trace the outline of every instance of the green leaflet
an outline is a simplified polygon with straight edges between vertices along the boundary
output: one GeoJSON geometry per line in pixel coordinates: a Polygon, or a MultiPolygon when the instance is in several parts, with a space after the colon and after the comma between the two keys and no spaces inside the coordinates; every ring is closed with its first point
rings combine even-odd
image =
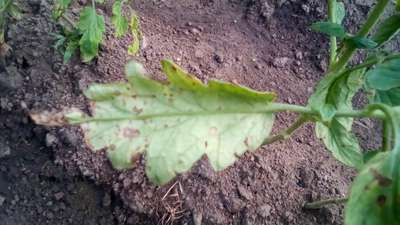
{"type": "Polygon", "coordinates": [[[121,37],[127,33],[129,26],[128,20],[122,13],[122,7],[123,1],[121,0],[116,0],[113,5],[112,7],[112,11],[113,15],[112,18],[112,22],[115,28],[115,33],[117,37],[121,37]]]}
{"type": "Polygon", "coordinates": [[[133,39],[132,43],[128,46],[128,53],[131,55],[136,55],[140,49],[140,39],[141,35],[140,28],[140,23],[139,18],[133,11],[132,14],[130,25],[132,35],[133,39]]]}
{"type": "Polygon", "coordinates": [[[55,19],[59,19],[64,13],[67,10],[71,3],[71,0],[56,0],[54,5],[53,14],[53,18],[55,19]]]}
{"type": "Polygon", "coordinates": [[[400,14],[396,14],[391,16],[383,21],[379,26],[377,30],[377,31],[372,38],[376,43],[380,46],[391,40],[400,30],[400,14]]]}
{"type": "Polygon", "coordinates": [[[342,2],[336,2],[336,8],[335,6],[336,12],[335,11],[336,16],[335,21],[337,24],[342,24],[343,21],[345,17],[346,12],[344,3],[342,2]]]}
{"type": "Polygon", "coordinates": [[[396,10],[399,11],[400,11],[400,0],[397,0],[396,3],[396,10]]]}
{"type": "Polygon", "coordinates": [[[312,25],[311,27],[314,31],[326,34],[330,36],[334,36],[339,38],[343,38],[346,36],[346,32],[343,26],[337,23],[327,22],[317,22],[313,24],[312,25]]]}
{"type": "Polygon", "coordinates": [[[378,46],[378,43],[368,38],[362,37],[352,36],[354,37],[347,37],[345,38],[346,42],[347,42],[351,44],[356,48],[361,49],[370,49],[374,48],[378,46]]]}
{"type": "MultiPolygon", "coordinates": [[[[321,138],[328,149],[339,161],[349,166],[360,168],[363,163],[363,157],[361,153],[360,147],[356,138],[351,132],[353,120],[352,118],[333,118],[328,124],[323,118],[325,114],[321,113],[321,118],[317,118],[316,129],[317,137],[321,138]]],[[[337,110],[348,110],[352,109],[352,105],[351,101],[354,95],[361,86],[362,82],[361,76],[364,72],[364,70],[359,70],[354,72],[343,74],[328,74],[318,85],[315,92],[309,99],[309,105],[314,109],[322,113],[328,104],[330,108],[332,106],[337,110]]]]}
{"type": "Polygon", "coordinates": [[[92,60],[98,53],[99,46],[102,41],[105,30],[105,24],[103,16],[97,14],[95,8],[90,7],[86,7],[81,11],[79,23],[78,28],[82,35],[82,37],[79,42],[80,47],[81,55],[83,62],[88,62],[92,60]]]}
{"type": "Polygon", "coordinates": [[[374,97],[373,102],[379,103],[383,103],[392,106],[400,106],[400,88],[395,88],[385,91],[377,90],[376,89],[374,97]]]}
{"type": "Polygon", "coordinates": [[[366,82],[368,87],[379,90],[386,91],[391,89],[400,87],[400,59],[394,59],[381,64],[378,64],[375,68],[368,71],[366,75],[366,82]]]}
{"type": "Polygon", "coordinates": [[[107,148],[107,154],[115,168],[120,169],[130,168],[134,166],[134,159],[143,153],[146,158],[146,173],[151,180],[158,184],[164,184],[172,179],[178,174],[189,170],[196,161],[200,159],[203,155],[207,155],[214,169],[221,170],[233,164],[239,156],[248,150],[252,151],[258,148],[269,134],[272,128],[274,117],[272,113],[264,113],[272,101],[276,98],[275,94],[267,92],[257,92],[247,88],[228,83],[212,80],[205,84],[193,76],[186,73],[174,64],[168,61],[162,61],[162,67],[168,78],[169,84],[165,84],[143,77],[144,70],[141,66],[132,62],[127,65],[127,83],[99,84],[93,85],[84,93],[92,102],[92,117],[76,112],[67,115],[71,124],[83,123],[82,127],[88,144],[95,151],[107,148]]]}

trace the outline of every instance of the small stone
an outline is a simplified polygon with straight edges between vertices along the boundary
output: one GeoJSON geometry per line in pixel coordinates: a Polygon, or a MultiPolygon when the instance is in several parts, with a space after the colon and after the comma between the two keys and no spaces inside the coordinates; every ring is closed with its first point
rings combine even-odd
{"type": "Polygon", "coordinates": [[[53,135],[49,133],[47,133],[46,136],[45,140],[46,142],[46,146],[49,147],[50,147],[57,142],[57,137],[56,137],[53,135]]]}
{"type": "Polygon", "coordinates": [[[54,193],[54,198],[58,201],[60,201],[63,197],[64,199],[65,194],[63,192],[59,192],[55,194],[54,193]]]}
{"type": "Polygon", "coordinates": [[[224,62],[224,58],[222,54],[220,53],[216,53],[214,57],[215,61],[220,64],[222,64],[224,62]]]}
{"type": "Polygon", "coordinates": [[[6,199],[6,198],[0,195],[0,207],[2,207],[6,199]]]}
{"type": "MultiPolygon", "coordinates": [[[[7,157],[7,156],[11,155],[11,150],[9,146],[4,146],[0,146],[0,159],[3,158],[7,157]]],[[[0,144],[1,145],[1,142],[0,144]]]]}
{"type": "Polygon", "coordinates": [[[108,207],[110,206],[112,202],[111,197],[108,193],[106,193],[103,198],[102,201],[103,208],[104,207],[108,207]]]}
{"type": "Polygon", "coordinates": [[[202,224],[202,220],[203,216],[201,212],[199,212],[196,210],[194,211],[193,212],[193,221],[194,225],[200,225],[202,224]]]}
{"type": "Polygon", "coordinates": [[[286,66],[290,60],[288,57],[278,57],[280,58],[275,58],[273,62],[273,64],[275,67],[282,68],[286,66]]]}
{"type": "Polygon", "coordinates": [[[253,197],[252,193],[246,189],[242,186],[238,186],[238,191],[241,197],[245,198],[247,200],[251,200],[253,197]]]}
{"type": "Polygon", "coordinates": [[[310,8],[307,4],[303,4],[301,7],[306,14],[309,14],[310,12],[310,8]]]}
{"type": "Polygon", "coordinates": [[[196,28],[191,28],[190,31],[191,33],[196,35],[200,34],[200,30],[199,30],[196,28]]]}
{"type": "Polygon", "coordinates": [[[303,53],[301,51],[297,51],[296,54],[296,59],[301,60],[303,59],[303,53]]]}
{"type": "Polygon", "coordinates": [[[265,219],[270,216],[271,212],[271,208],[272,209],[270,205],[267,204],[265,205],[260,206],[257,210],[257,212],[261,217],[265,219]]]}
{"type": "Polygon", "coordinates": [[[11,66],[6,68],[7,73],[0,73],[0,87],[10,90],[16,90],[22,87],[24,80],[23,76],[21,75],[16,67],[11,66]]]}

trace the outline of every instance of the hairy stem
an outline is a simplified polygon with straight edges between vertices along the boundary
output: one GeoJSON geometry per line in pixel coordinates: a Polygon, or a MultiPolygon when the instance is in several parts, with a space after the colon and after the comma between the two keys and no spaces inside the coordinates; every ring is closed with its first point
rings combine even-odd
{"type": "MultiPolygon", "coordinates": [[[[383,12],[390,1],[388,0],[378,0],[377,4],[375,6],[369,15],[367,20],[363,26],[361,28],[356,35],[356,36],[361,37],[365,37],[370,31],[378,21],[383,12]]],[[[331,71],[335,72],[343,70],[346,66],[352,57],[356,50],[356,47],[352,45],[346,44],[344,48],[340,58],[339,61],[332,66],[331,71]]]]}
{"type": "MultiPolygon", "coordinates": [[[[337,44],[337,40],[336,37],[332,36],[330,38],[330,64],[328,65],[332,66],[335,63],[336,59],[337,44]]],[[[330,22],[335,23],[336,21],[336,4],[337,4],[336,0],[328,0],[328,18],[330,22]]]]}
{"type": "Polygon", "coordinates": [[[306,122],[310,121],[310,118],[306,116],[302,115],[297,118],[297,119],[293,124],[286,129],[278,133],[277,135],[269,137],[263,142],[263,145],[266,145],[271,144],[277,141],[285,140],[286,139],[306,122]]]}
{"type": "Polygon", "coordinates": [[[318,201],[309,203],[305,203],[303,207],[306,209],[318,209],[323,207],[324,206],[332,204],[340,204],[344,203],[348,201],[348,198],[346,197],[342,198],[335,198],[323,200],[318,201]]]}

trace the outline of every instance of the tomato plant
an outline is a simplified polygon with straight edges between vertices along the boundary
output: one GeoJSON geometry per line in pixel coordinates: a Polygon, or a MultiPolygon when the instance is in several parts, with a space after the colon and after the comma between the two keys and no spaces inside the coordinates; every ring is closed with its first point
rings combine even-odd
{"type": "MultiPolygon", "coordinates": [[[[96,9],[96,4],[103,4],[105,0],[91,0],[91,6],[84,7],[80,12],[78,23],[75,23],[66,13],[67,10],[72,3],[72,0],[57,0],[54,5],[53,16],[55,20],[59,21],[63,28],[62,33],[57,35],[56,36],[57,40],[55,47],[63,52],[64,56],[64,63],[68,62],[77,49],[79,49],[82,61],[85,62],[89,62],[97,56],[99,51],[99,47],[103,41],[105,30],[105,23],[104,16],[98,13],[96,9]]],[[[114,0],[112,7],[112,23],[114,27],[116,37],[123,37],[129,30],[134,40],[128,48],[128,54],[135,55],[139,50],[139,41],[141,34],[139,24],[139,19],[133,10],[129,7],[129,0],[114,0]],[[129,16],[124,15],[124,7],[126,7],[129,12],[129,16]]]]}
{"type": "Polygon", "coordinates": [[[96,152],[105,149],[115,169],[125,169],[134,167],[135,158],[144,153],[146,160],[146,173],[150,180],[159,185],[163,185],[170,181],[178,174],[188,171],[197,160],[206,154],[214,170],[222,170],[231,165],[246,151],[253,151],[263,145],[286,139],[301,126],[307,122],[315,123],[316,133],[334,157],[344,164],[357,169],[359,173],[352,185],[348,198],[309,203],[304,207],[313,208],[335,202],[347,202],[345,214],[345,225],[400,225],[400,54],[385,52],[382,47],[394,37],[400,29],[399,1],[395,2],[399,10],[379,24],[375,33],[370,32],[377,24],[382,14],[390,4],[390,0],[378,0],[365,22],[357,33],[353,34],[348,33],[342,23],[345,16],[345,4],[332,0],[328,0],[328,21],[317,22],[311,26],[314,30],[327,34],[330,38],[330,64],[327,74],[316,87],[306,106],[279,103],[275,102],[276,94],[269,92],[258,92],[245,87],[220,81],[212,80],[206,84],[186,72],[170,61],[162,61],[162,67],[168,78],[168,84],[149,79],[143,67],[139,63],[131,62],[126,66],[127,81],[107,84],[92,84],[84,94],[92,103],[90,116],[76,109],[70,109],[57,113],[32,114],[32,118],[39,124],[52,125],[72,124],[81,126],[89,146],[96,152]],[[383,143],[381,149],[363,150],[352,132],[354,118],[372,118],[381,120],[383,124],[383,143]],[[275,135],[270,135],[272,128],[275,114],[288,111],[298,113],[298,119],[286,129],[275,135]],[[365,89],[371,95],[369,103],[362,110],[355,110],[352,105],[353,96],[361,89],[365,89]],[[349,62],[354,54],[360,50],[367,51],[368,57],[363,63],[349,66],[349,62]]]}

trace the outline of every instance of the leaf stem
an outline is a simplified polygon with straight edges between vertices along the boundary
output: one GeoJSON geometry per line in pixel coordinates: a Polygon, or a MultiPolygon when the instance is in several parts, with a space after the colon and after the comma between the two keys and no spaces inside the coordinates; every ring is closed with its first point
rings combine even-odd
{"type": "Polygon", "coordinates": [[[332,204],[340,204],[345,203],[349,200],[348,199],[347,197],[343,197],[341,198],[335,198],[323,200],[313,202],[309,203],[305,203],[303,207],[306,209],[318,209],[323,207],[324,206],[332,204]]]}
{"type": "MultiPolygon", "coordinates": [[[[375,6],[369,15],[366,22],[365,23],[361,28],[356,35],[356,36],[361,37],[365,37],[377,22],[384,11],[389,2],[389,0],[378,0],[377,4],[375,6]]],[[[352,57],[356,50],[355,46],[349,44],[345,44],[343,51],[339,60],[339,61],[332,66],[331,71],[335,72],[343,70],[346,66],[352,57]]]]}
{"type": "Polygon", "coordinates": [[[284,140],[291,136],[291,134],[297,130],[299,128],[305,123],[309,121],[310,121],[310,117],[309,117],[302,115],[300,116],[299,116],[293,124],[286,129],[280,132],[276,135],[275,136],[271,136],[265,139],[262,145],[266,145],[271,144],[278,141],[284,140]]]}
{"type": "MultiPolygon", "coordinates": [[[[337,44],[337,40],[335,36],[331,36],[330,39],[330,66],[331,66],[335,63],[336,59],[337,44]]],[[[336,0],[328,0],[328,18],[330,22],[335,23],[336,21],[336,4],[337,4],[336,0]]]]}

